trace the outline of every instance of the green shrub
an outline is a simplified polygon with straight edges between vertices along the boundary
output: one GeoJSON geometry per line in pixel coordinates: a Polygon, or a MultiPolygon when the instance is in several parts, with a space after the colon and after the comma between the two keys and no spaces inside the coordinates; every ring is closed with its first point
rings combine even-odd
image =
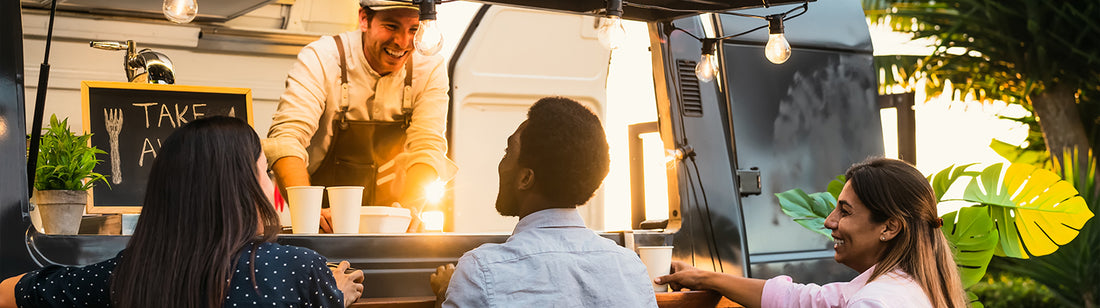
{"type": "Polygon", "coordinates": [[[978,296],[980,301],[986,308],[1017,307],[1057,307],[1058,305],[1053,293],[1045,286],[1029,278],[1016,276],[1005,273],[989,273],[979,282],[969,289],[978,296]]]}

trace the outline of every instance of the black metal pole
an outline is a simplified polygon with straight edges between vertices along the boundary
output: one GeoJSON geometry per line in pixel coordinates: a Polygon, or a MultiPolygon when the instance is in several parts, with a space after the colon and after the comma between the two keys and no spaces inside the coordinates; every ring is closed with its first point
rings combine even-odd
{"type": "Polygon", "coordinates": [[[41,134],[45,100],[48,84],[48,80],[50,69],[49,60],[50,51],[52,40],[52,34],[57,1],[52,0],[44,58],[40,68],[39,80],[36,91],[37,92],[31,130],[31,139],[29,147],[27,160],[28,196],[33,192],[41,134]]]}

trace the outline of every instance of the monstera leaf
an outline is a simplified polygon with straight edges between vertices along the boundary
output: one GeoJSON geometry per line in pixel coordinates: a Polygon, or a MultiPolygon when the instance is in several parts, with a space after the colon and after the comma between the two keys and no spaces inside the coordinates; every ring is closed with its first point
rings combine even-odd
{"type": "Polygon", "coordinates": [[[948,241],[954,244],[954,255],[962,282],[964,288],[968,288],[979,281],[984,276],[998,242],[998,231],[984,207],[964,207],[958,211],[949,213],[942,216],[944,223],[941,230],[948,241]]]}
{"type": "Polygon", "coordinates": [[[836,206],[837,200],[829,192],[823,192],[807,194],[800,189],[794,189],[775,194],[780,202],[782,211],[796,222],[808,229],[823,235],[832,240],[831,231],[823,227],[825,219],[836,206]]]}
{"type": "Polygon", "coordinates": [[[940,171],[934,175],[929,176],[928,179],[937,197],[940,202],[944,201],[944,196],[947,191],[957,180],[963,176],[975,176],[979,174],[978,172],[966,171],[967,168],[976,164],[976,163],[969,164],[958,166],[953,165],[940,171]]]}
{"type": "Polygon", "coordinates": [[[998,229],[1000,239],[999,244],[995,251],[996,255],[1026,259],[1030,257],[1050,254],[1075,238],[1082,227],[1093,215],[1084,201],[1070,183],[1063,180],[1053,172],[1024,164],[1010,164],[1002,175],[1003,164],[996,164],[987,168],[971,180],[965,190],[963,199],[985,205],[998,229]]]}

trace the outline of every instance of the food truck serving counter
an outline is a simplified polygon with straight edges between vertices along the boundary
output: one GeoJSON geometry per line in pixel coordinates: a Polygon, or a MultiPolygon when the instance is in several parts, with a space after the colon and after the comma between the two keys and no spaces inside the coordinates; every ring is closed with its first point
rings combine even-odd
{"type": "MultiPolygon", "coordinates": [[[[458,234],[425,233],[421,234],[385,234],[355,235],[337,234],[303,235],[286,234],[278,236],[277,243],[308,248],[318,252],[333,262],[348,260],[352,267],[363,271],[366,277],[363,298],[433,296],[429,286],[429,276],[438,266],[456,262],[466,252],[486,243],[503,243],[509,238],[509,234],[458,234]]],[[[26,235],[27,246],[34,259],[42,265],[56,264],[63,265],[83,265],[96,263],[113,257],[125,247],[130,237],[122,235],[52,235],[39,233],[32,229],[26,235]]],[[[671,236],[659,233],[638,233],[631,236],[638,243],[662,242],[671,236]]],[[[624,246],[625,232],[599,234],[604,237],[624,246]]]]}

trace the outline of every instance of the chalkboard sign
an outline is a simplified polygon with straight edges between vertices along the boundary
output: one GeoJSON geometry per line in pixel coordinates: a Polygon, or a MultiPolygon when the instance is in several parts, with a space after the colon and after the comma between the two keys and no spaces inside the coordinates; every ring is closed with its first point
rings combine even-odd
{"type": "Polygon", "coordinates": [[[215,115],[226,115],[243,119],[252,124],[251,90],[244,88],[209,87],[113,82],[83,81],[81,85],[84,131],[92,133],[90,144],[108,153],[98,157],[103,161],[94,168],[95,172],[105,175],[110,185],[99,184],[94,187],[88,213],[139,213],[151,165],[165,139],[178,127],[195,119],[215,115]]]}

